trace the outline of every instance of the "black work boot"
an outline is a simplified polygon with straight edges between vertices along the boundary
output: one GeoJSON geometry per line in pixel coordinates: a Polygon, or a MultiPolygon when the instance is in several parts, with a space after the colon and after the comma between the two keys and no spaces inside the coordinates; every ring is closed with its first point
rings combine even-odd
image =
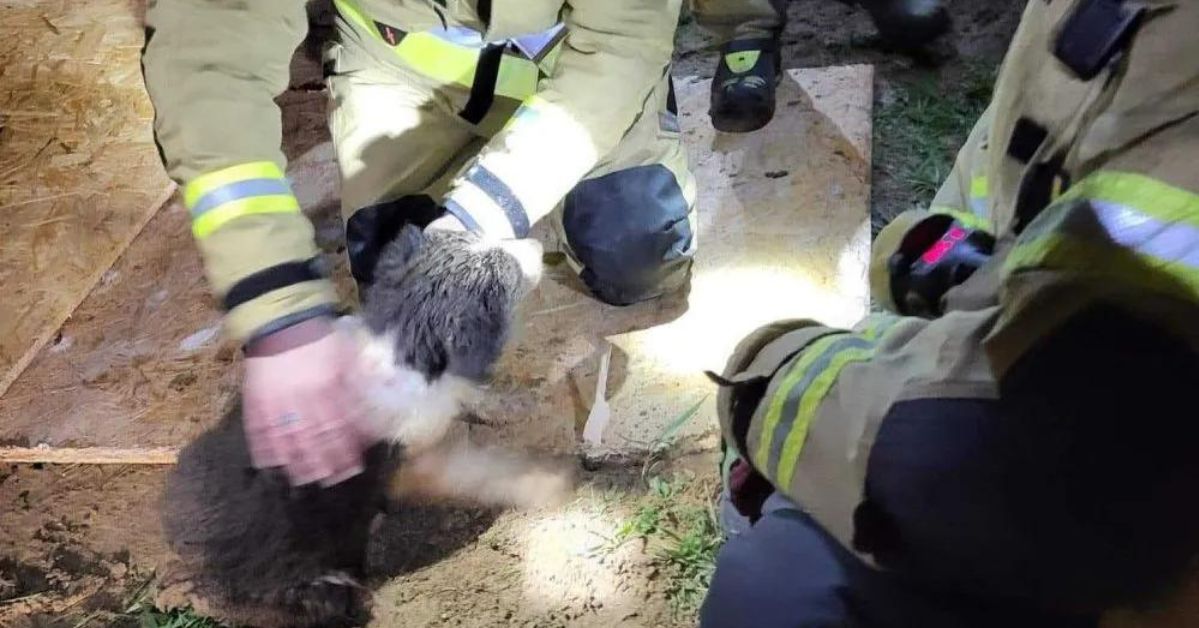
{"type": "Polygon", "coordinates": [[[951,22],[944,0],[858,0],[859,4],[868,11],[882,38],[893,45],[903,48],[918,48],[932,41],[947,31],[951,22]]]}
{"type": "Polygon", "coordinates": [[[719,131],[742,133],[760,129],[772,119],[775,108],[775,92],[781,71],[781,59],[777,38],[763,38],[734,40],[722,46],[711,90],[710,116],[714,127],[719,131]]]}

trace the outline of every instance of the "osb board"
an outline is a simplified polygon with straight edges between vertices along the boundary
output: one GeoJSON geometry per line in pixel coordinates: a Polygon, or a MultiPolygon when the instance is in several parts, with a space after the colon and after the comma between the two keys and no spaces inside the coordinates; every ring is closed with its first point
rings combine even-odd
{"type": "Polygon", "coordinates": [[[6,389],[168,197],[173,187],[162,172],[150,131],[152,110],[142,86],[139,58],[143,37],[140,3],[130,0],[7,1],[0,2],[0,232],[5,240],[0,249],[0,285],[5,286],[5,298],[0,301],[0,395],[6,389]]]}
{"type": "MultiPolygon", "coordinates": [[[[180,446],[213,422],[236,392],[240,374],[239,350],[221,339],[220,314],[208,292],[198,252],[190,234],[188,214],[179,204],[171,204],[156,215],[48,345],[0,400],[0,444],[11,446],[0,458],[48,460],[65,455],[76,461],[170,462],[170,451],[158,450],[180,446]],[[57,452],[38,448],[106,448],[57,452]]],[[[331,253],[340,245],[341,233],[337,209],[338,179],[325,124],[325,95],[320,92],[288,92],[281,99],[292,188],[316,224],[319,244],[331,253]]]]}
{"type": "Polygon", "coordinates": [[[720,370],[736,343],[759,325],[787,317],[808,317],[836,325],[850,325],[862,317],[868,309],[867,268],[870,242],[869,193],[872,87],[872,66],[849,66],[789,71],[779,87],[777,116],[765,129],[748,135],[715,133],[706,115],[711,81],[681,79],[676,86],[684,136],[698,185],[698,247],[690,294],[626,308],[604,306],[583,295],[559,267],[527,303],[524,336],[502,365],[485,416],[495,422],[501,439],[556,450],[574,450],[589,432],[584,449],[592,453],[631,453],[651,447],[677,419],[698,405],[698,410],[677,434],[685,445],[714,445],[714,388],[701,371],[720,370]],[[603,385],[596,385],[605,359],[608,363],[603,385]],[[595,409],[597,392],[604,401],[595,409]]]}
{"type": "MultiPolygon", "coordinates": [[[[560,452],[577,451],[597,394],[597,375],[606,354],[609,362],[603,393],[611,417],[593,451],[629,452],[645,448],[681,413],[703,401],[684,434],[710,437],[713,425],[712,388],[701,372],[719,367],[737,340],[759,324],[788,316],[810,316],[836,324],[850,324],[866,311],[871,68],[849,67],[794,71],[781,87],[778,117],[762,132],[740,136],[713,133],[706,118],[707,81],[678,81],[683,127],[699,185],[699,247],[691,292],[627,308],[606,307],[587,296],[564,263],[549,268],[544,282],[523,306],[523,321],[511,349],[500,364],[481,414],[493,427],[478,428],[482,439],[560,452]]],[[[209,303],[181,208],[172,207],[157,217],[63,331],[62,340],[43,352],[0,405],[0,442],[24,446],[107,447],[129,451],[178,446],[215,419],[237,386],[237,351],[218,342],[218,315],[209,303]]],[[[292,179],[305,207],[315,209],[318,237],[327,251],[339,251],[341,235],[336,216],[336,168],[323,129],[322,94],[293,92],[283,100],[292,179]]],[[[538,231],[554,247],[545,224],[538,231]]]]}

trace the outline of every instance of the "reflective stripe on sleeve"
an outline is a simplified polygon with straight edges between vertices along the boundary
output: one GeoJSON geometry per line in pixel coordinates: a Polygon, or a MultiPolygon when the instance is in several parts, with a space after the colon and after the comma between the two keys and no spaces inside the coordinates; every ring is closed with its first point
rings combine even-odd
{"type": "Polygon", "coordinates": [[[1055,269],[1115,281],[1129,282],[1199,300],[1199,195],[1138,174],[1102,171],[1093,174],[1072,187],[1030,224],[1005,261],[1004,273],[1008,275],[1028,270],[1055,269]]]}
{"type": "Polygon", "coordinates": [[[798,463],[807,435],[818,409],[842,370],[850,364],[870,359],[882,338],[902,317],[888,315],[870,318],[857,334],[836,334],[819,338],[782,368],[783,380],[770,399],[760,438],[752,458],[755,465],[780,487],[789,487],[798,463]]]}
{"type": "Polygon", "coordinates": [[[300,207],[280,168],[274,162],[252,162],[234,166],[203,175],[188,183],[184,189],[184,202],[191,214],[193,235],[199,239],[205,238],[230,221],[248,215],[272,213],[299,213],[300,207]]]}

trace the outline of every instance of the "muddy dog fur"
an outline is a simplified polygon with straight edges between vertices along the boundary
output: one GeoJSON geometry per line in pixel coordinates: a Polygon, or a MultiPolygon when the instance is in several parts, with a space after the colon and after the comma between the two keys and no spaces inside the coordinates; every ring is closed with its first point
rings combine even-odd
{"type": "Polygon", "coordinates": [[[414,492],[436,497],[459,497],[490,505],[531,505],[567,488],[563,477],[512,453],[447,441],[446,434],[503,350],[518,302],[539,278],[540,248],[530,242],[488,242],[471,233],[428,232],[407,226],[381,253],[373,284],[366,293],[361,319],[347,323],[360,344],[364,392],[381,442],[365,453],[365,472],[333,487],[291,486],[282,470],[252,468],[238,402],[220,424],[185,447],[168,481],[163,503],[164,527],[192,594],[208,612],[230,622],[258,626],[359,626],[369,618],[370,593],[362,584],[371,525],[394,493],[397,473],[406,466],[415,470],[404,483],[414,492]]]}

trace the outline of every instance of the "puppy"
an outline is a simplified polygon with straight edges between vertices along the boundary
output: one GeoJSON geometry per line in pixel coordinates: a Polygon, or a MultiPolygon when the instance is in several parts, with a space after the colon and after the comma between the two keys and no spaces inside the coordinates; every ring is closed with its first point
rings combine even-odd
{"type": "Polygon", "coordinates": [[[368,614],[369,592],[361,585],[371,522],[390,496],[464,500],[485,505],[530,507],[559,500],[569,489],[569,477],[511,452],[477,446],[451,436],[455,420],[466,410],[504,348],[519,300],[540,280],[541,250],[535,241],[489,241],[471,233],[434,231],[427,234],[410,225],[381,251],[374,283],[365,295],[362,316],[338,321],[359,345],[358,378],[367,406],[365,419],[382,442],[366,452],[364,473],[334,487],[291,487],[281,470],[253,470],[242,430],[240,406],[183,450],[167,484],[163,507],[166,535],[182,561],[194,598],[229,622],[259,626],[346,626],[360,624],[368,614]]]}

